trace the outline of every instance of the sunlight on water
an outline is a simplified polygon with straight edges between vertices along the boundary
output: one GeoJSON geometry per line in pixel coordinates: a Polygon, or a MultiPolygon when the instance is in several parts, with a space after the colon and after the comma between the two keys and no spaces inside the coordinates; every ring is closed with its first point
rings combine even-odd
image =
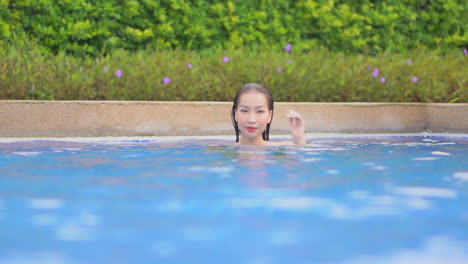
{"type": "Polygon", "coordinates": [[[448,189],[439,188],[423,187],[415,186],[417,187],[397,187],[393,189],[394,192],[398,194],[403,195],[421,197],[447,198],[455,198],[457,195],[456,191],[448,189]]]}
{"type": "Polygon", "coordinates": [[[397,250],[391,254],[387,255],[371,256],[360,256],[340,263],[343,264],[412,264],[417,263],[434,264],[438,264],[442,263],[447,264],[462,264],[467,263],[468,257],[468,243],[457,240],[449,237],[441,236],[434,236],[425,241],[421,248],[415,249],[405,249],[397,250]]]}
{"type": "Polygon", "coordinates": [[[58,220],[58,216],[57,215],[49,214],[39,214],[33,216],[32,220],[35,225],[42,226],[49,226],[57,224],[58,220]]]}
{"type": "Polygon", "coordinates": [[[21,151],[19,152],[12,152],[12,154],[23,156],[34,156],[39,155],[43,152],[37,152],[31,151],[29,152],[25,151],[21,151]]]}
{"type": "Polygon", "coordinates": [[[59,209],[63,207],[65,202],[59,199],[49,198],[35,198],[29,200],[29,206],[30,204],[31,208],[38,209],[59,209]]]}
{"type": "Polygon", "coordinates": [[[468,181],[468,172],[457,172],[452,176],[456,179],[464,181],[468,181]]]}
{"type": "Polygon", "coordinates": [[[84,241],[91,240],[93,237],[93,230],[87,227],[81,225],[73,224],[66,224],[58,227],[56,233],[56,237],[58,240],[69,241],[84,241]]]}

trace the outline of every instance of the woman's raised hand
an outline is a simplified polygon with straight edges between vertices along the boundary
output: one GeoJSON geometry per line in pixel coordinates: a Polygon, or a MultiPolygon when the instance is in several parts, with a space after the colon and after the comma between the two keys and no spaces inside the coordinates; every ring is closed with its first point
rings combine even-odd
{"type": "Polygon", "coordinates": [[[305,127],[305,123],[301,115],[295,111],[293,110],[288,110],[288,112],[285,117],[288,117],[289,125],[290,130],[294,140],[295,145],[305,145],[306,143],[304,133],[305,127]]]}

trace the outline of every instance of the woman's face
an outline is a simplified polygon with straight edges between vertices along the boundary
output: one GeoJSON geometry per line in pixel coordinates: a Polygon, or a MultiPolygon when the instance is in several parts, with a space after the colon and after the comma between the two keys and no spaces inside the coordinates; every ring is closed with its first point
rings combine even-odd
{"type": "Polygon", "coordinates": [[[255,91],[251,91],[245,93],[240,96],[235,115],[235,119],[238,123],[239,130],[241,135],[240,144],[263,144],[264,142],[262,135],[266,128],[266,125],[271,122],[272,112],[268,107],[267,97],[263,94],[255,91]]]}

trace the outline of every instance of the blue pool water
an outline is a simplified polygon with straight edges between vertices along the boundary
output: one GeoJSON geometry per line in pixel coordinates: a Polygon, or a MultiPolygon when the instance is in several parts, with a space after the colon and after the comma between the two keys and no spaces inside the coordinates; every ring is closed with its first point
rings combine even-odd
{"type": "Polygon", "coordinates": [[[231,141],[219,140],[164,142],[155,141],[81,142],[47,141],[0,142],[0,263],[237,263],[260,264],[289,263],[468,263],[468,137],[417,136],[413,137],[358,137],[309,139],[306,147],[253,148],[229,146],[231,141]]]}

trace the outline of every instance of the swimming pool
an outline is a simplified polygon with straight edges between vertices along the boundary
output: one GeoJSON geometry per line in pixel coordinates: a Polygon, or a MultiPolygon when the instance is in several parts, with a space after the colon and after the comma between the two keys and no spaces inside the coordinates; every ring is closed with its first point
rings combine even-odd
{"type": "Polygon", "coordinates": [[[69,140],[0,140],[0,263],[249,263],[253,264],[290,263],[468,263],[468,136],[417,135],[413,136],[355,136],[308,138],[309,145],[300,148],[294,147],[259,148],[230,146],[232,138],[184,140],[89,140],[84,142],[69,140]]]}

